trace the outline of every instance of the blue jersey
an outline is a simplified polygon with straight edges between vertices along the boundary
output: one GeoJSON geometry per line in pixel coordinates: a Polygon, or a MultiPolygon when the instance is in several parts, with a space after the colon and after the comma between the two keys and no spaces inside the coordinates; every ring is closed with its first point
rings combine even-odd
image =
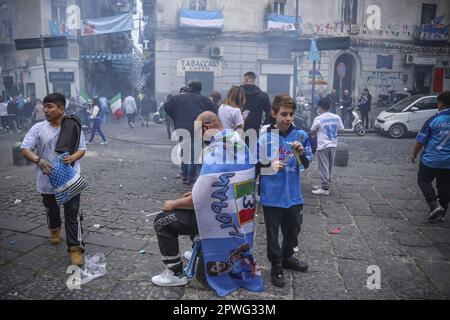
{"type": "Polygon", "coordinates": [[[418,135],[416,139],[418,142],[425,145],[424,153],[421,160],[424,165],[431,168],[439,168],[450,169],[450,109],[445,109],[428,120],[418,135]]]}
{"type": "Polygon", "coordinates": [[[284,208],[290,208],[293,206],[303,204],[304,202],[301,191],[300,176],[300,169],[290,144],[297,141],[304,145],[306,157],[311,161],[313,157],[312,150],[308,134],[304,131],[291,127],[285,135],[278,135],[274,132],[269,131],[261,136],[258,143],[258,159],[263,165],[270,161],[278,160],[285,163],[285,168],[275,174],[266,175],[261,171],[260,190],[260,203],[264,206],[284,208]]]}

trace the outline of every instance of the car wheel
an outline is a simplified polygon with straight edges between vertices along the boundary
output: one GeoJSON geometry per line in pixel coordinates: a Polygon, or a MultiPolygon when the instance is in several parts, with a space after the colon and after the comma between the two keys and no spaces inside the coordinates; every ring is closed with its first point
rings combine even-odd
{"type": "Polygon", "coordinates": [[[401,124],[395,124],[390,127],[389,132],[390,137],[397,139],[399,139],[403,137],[407,134],[407,129],[405,125],[401,124]]]}

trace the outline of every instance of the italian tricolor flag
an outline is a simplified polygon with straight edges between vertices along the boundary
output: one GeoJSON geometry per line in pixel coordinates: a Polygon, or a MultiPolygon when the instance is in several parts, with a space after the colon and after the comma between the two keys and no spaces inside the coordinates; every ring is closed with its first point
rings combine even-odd
{"type": "Polygon", "coordinates": [[[118,120],[123,117],[123,112],[121,108],[122,106],[122,104],[121,93],[118,94],[110,100],[111,108],[112,112],[118,120]]]}
{"type": "Polygon", "coordinates": [[[88,103],[89,97],[89,96],[86,91],[85,92],[82,88],[80,91],[80,101],[83,105],[84,104],[88,103]]]}
{"type": "Polygon", "coordinates": [[[235,184],[234,186],[234,190],[236,206],[238,213],[238,220],[241,227],[247,223],[254,222],[255,210],[254,201],[254,196],[255,184],[253,179],[249,181],[235,184]]]}

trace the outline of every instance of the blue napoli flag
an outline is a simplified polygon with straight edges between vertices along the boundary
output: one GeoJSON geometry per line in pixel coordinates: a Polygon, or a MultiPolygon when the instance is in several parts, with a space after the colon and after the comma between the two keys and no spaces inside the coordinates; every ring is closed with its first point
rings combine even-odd
{"type": "Polygon", "coordinates": [[[192,27],[209,28],[213,28],[222,29],[224,26],[224,17],[221,11],[208,11],[186,10],[180,10],[180,27],[192,27]]]}
{"type": "Polygon", "coordinates": [[[316,39],[312,39],[311,41],[310,54],[310,60],[318,62],[320,59],[320,58],[317,46],[316,39]]]}
{"type": "Polygon", "coordinates": [[[257,292],[264,291],[264,286],[261,271],[253,255],[253,241],[255,229],[255,212],[256,208],[255,187],[255,167],[249,160],[248,156],[249,150],[236,133],[225,131],[215,136],[205,155],[201,173],[193,189],[193,198],[205,264],[206,276],[209,285],[221,298],[242,287],[257,292]],[[237,157],[233,150],[237,151],[237,157]],[[222,161],[227,157],[227,161],[222,161]]]}

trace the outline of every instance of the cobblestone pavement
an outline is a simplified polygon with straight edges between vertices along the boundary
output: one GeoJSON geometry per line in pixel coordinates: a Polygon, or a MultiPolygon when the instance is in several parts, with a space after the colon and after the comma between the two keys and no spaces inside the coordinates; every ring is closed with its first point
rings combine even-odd
{"type": "MultiPolygon", "coordinates": [[[[158,211],[165,199],[172,199],[189,190],[174,178],[178,170],[170,160],[172,146],[165,133],[165,127],[151,124],[149,128],[138,127],[133,130],[124,121],[105,125],[107,136],[121,139],[110,139],[110,145],[102,146],[98,136],[82,162],[83,175],[90,183],[90,189],[82,195],[82,204],[87,254],[105,253],[107,262],[107,274],[82,286],[81,290],[70,290],[66,287],[68,260],[65,245],[53,246],[49,244],[44,209],[39,195],[35,190],[34,166],[13,166],[11,148],[24,134],[0,133],[0,299],[172,299],[215,300],[217,296],[194,281],[185,287],[175,288],[160,288],[151,284],[150,277],[163,269],[150,214],[158,211]]],[[[248,299],[450,299],[450,222],[432,224],[427,221],[427,208],[416,182],[417,167],[408,161],[413,139],[394,140],[371,135],[361,138],[348,135],[340,139],[350,147],[350,167],[336,169],[332,196],[318,197],[311,194],[312,186],[320,184],[316,161],[302,177],[302,185],[306,203],[303,229],[299,238],[300,243],[298,256],[311,266],[307,273],[287,272],[288,285],[282,289],[272,286],[269,275],[270,267],[265,252],[266,237],[261,212],[258,216],[255,254],[265,276],[265,293],[253,293],[246,290],[238,290],[225,299],[248,299]],[[377,265],[381,271],[381,290],[367,289],[368,266],[377,265]],[[333,236],[330,231],[338,227],[343,231],[333,236]]],[[[190,241],[187,236],[180,240],[182,251],[190,249],[190,241]]]]}

